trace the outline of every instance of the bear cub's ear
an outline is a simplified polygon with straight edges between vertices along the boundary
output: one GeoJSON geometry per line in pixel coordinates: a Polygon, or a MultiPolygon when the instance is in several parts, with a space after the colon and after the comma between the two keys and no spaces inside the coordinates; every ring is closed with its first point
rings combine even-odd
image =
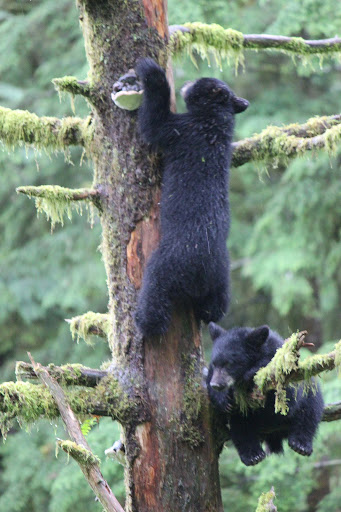
{"type": "Polygon", "coordinates": [[[247,336],[246,340],[248,344],[252,345],[254,347],[260,347],[267,339],[268,338],[270,329],[267,325],[264,325],[257,328],[253,329],[251,333],[247,336]]]}
{"type": "Polygon", "coordinates": [[[219,337],[223,335],[226,331],[218,325],[213,322],[210,322],[209,325],[209,331],[213,342],[219,337]]]}

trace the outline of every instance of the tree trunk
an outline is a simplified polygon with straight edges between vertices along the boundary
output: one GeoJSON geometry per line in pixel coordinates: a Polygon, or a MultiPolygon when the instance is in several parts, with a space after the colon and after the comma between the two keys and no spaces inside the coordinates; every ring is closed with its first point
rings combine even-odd
{"type": "Polygon", "coordinates": [[[168,35],[166,0],[109,1],[79,0],[80,16],[90,68],[90,82],[96,93],[93,110],[94,138],[89,151],[94,163],[94,187],[101,193],[102,251],[106,269],[109,294],[109,312],[112,324],[110,341],[113,357],[113,369],[126,386],[140,389],[146,405],[145,417],[132,418],[123,425],[127,458],[126,475],[127,502],[125,511],[152,512],[173,511],[218,512],[222,510],[218,470],[218,453],[212,434],[210,409],[206,392],[202,384],[202,349],[198,326],[191,312],[175,312],[168,334],[160,339],[142,339],[134,324],[133,315],[145,263],[159,241],[160,159],[141,143],[136,131],[136,113],[119,110],[110,99],[112,84],[130,69],[140,56],[151,56],[165,66],[167,62],[166,44],[168,35]]]}

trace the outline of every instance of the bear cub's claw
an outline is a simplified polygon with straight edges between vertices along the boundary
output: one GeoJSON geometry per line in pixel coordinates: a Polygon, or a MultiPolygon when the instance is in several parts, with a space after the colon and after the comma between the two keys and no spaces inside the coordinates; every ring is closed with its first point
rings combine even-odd
{"type": "Polygon", "coordinates": [[[262,450],[252,455],[247,455],[247,456],[240,454],[241,461],[247,466],[254,466],[256,465],[265,459],[266,455],[264,451],[262,450]]]}
{"type": "Polygon", "coordinates": [[[299,441],[294,439],[289,438],[288,443],[291,449],[303,456],[309,456],[312,454],[313,450],[311,445],[306,445],[299,441]]]}

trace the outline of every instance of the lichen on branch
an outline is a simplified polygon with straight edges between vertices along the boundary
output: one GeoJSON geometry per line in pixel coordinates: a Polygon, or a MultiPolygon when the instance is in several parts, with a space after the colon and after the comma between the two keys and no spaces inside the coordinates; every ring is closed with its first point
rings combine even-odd
{"type": "Polygon", "coordinates": [[[262,161],[271,162],[274,168],[281,162],[287,163],[290,159],[298,156],[302,156],[308,151],[326,150],[329,154],[335,152],[340,144],[341,140],[341,115],[334,116],[328,116],[311,118],[304,125],[294,124],[282,127],[269,126],[259,134],[232,144],[233,153],[232,158],[232,166],[238,167],[250,161],[262,161]]]}
{"type": "Polygon", "coordinates": [[[276,497],[273,486],[267,493],[262,493],[258,501],[258,505],[256,511],[257,512],[277,512],[277,508],[274,504],[273,501],[276,497]]]}
{"type": "Polygon", "coordinates": [[[69,93],[73,96],[77,95],[81,95],[87,98],[91,99],[93,92],[93,90],[89,82],[85,80],[83,81],[78,80],[76,77],[70,76],[65,76],[61,78],[56,78],[52,80],[53,85],[54,83],[55,89],[59,92],[65,92],[69,93]]]}
{"type": "Polygon", "coordinates": [[[59,439],[57,442],[57,447],[59,447],[70,456],[80,464],[87,466],[93,464],[99,464],[101,463],[100,459],[91,452],[82,446],[72,441],[68,440],[63,440],[59,439]]]}
{"type": "MultiPolygon", "coordinates": [[[[80,364],[68,364],[59,366],[49,363],[46,368],[49,374],[59,383],[64,386],[80,386],[95,387],[103,377],[107,376],[107,371],[94,369],[86,367],[80,364]]],[[[16,364],[16,376],[18,380],[29,379],[37,379],[37,376],[31,364],[23,361],[18,361],[16,364]]]]}
{"type": "Polygon", "coordinates": [[[70,328],[71,334],[73,339],[77,337],[77,342],[81,337],[87,343],[92,344],[92,336],[95,335],[102,337],[108,337],[110,330],[110,323],[108,314],[95,313],[95,312],[90,311],[86,313],[66,320],[70,324],[70,328]]]}
{"type": "Polygon", "coordinates": [[[68,117],[61,119],[53,117],[38,117],[36,114],[21,110],[12,110],[8,108],[0,107],[0,139],[6,147],[12,149],[18,145],[31,145],[38,149],[43,149],[47,151],[62,151],[67,153],[69,146],[76,145],[80,145],[86,147],[90,144],[93,134],[93,130],[90,117],[83,119],[76,117],[68,117]]]}
{"type": "MultiPolygon", "coordinates": [[[[111,374],[102,379],[95,388],[70,388],[64,392],[70,406],[75,413],[84,415],[93,414],[101,416],[109,416],[122,423],[126,422],[132,418],[144,417],[145,412],[144,407],[139,396],[134,395],[134,390],[125,391],[119,381],[111,374]]],[[[8,382],[0,385],[0,429],[5,437],[16,418],[21,426],[27,427],[42,418],[51,420],[58,417],[59,411],[49,391],[45,386],[24,382],[8,382]]]]}
{"type": "Polygon", "coordinates": [[[304,64],[308,61],[309,57],[316,56],[321,60],[326,55],[339,57],[341,53],[341,39],[337,37],[323,40],[308,40],[298,37],[290,37],[273,35],[255,34],[244,34],[232,29],[225,29],[219,25],[215,24],[206,24],[198,22],[188,23],[181,26],[177,25],[170,27],[170,50],[173,55],[180,54],[186,50],[193,59],[193,49],[203,58],[209,60],[208,53],[211,52],[214,56],[217,63],[221,67],[222,59],[234,56],[236,69],[244,60],[243,53],[244,48],[258,51],[260,49],[281,51],[283,53],[300,57],[304,64]]]}
{"type": "Polygon", "coordinates": [[[306,331],[293,334],[290,338],[284,342],[283,346],[276,351],[275,355],[268,365],[258,371],[254,378],[254,382],[261,394],[265,394],[269,389],[276,389],[275,411],[285,415],[288,410],[286,399],[286,387],[289,385],[294,385],[298,382],[303,381],[306,386],[315,386],[310,378],[325,371],[329,371],[340,366],[341,362],[341,341],[335,345],[335,350],[328,354],[317,354],[306,359],[300,363],[300,347],[304,345],[304,339],[306,331]]]}
{"type": "Polygon", "coordinates": [[[242,33],[232,29],[225,29],[217,24],[208,25],[200,22],[188,23],[183,25],[184,31],[178,30],[172,33],[172,30],[169,44],[171,53],[174,55],[180,54],[185,50],[196,65],[193,54],[194,50],[199,54],[201,58],[205,59],[210,62],[209,56],[210,52],[213,55],[217,65],[222,66],[222,60],[227,59],[229,63],[232,58],[237,69],[239,63],[243,64],[243,42],[244,38],[242,33]]]}
{"type": "Polygon", "coordinates": [[[88,219],[93,224],[93,216],[92,203],[98,201],[99,197],[99,192],[93,189],[81,188],[83,189],[71,189],[62,187],[55,185],[36,186],[31,186],[19,187],[15,190],[19,193],[26,194],[29,198],[34,197],[38,215],[42,212],[46,213],[47,220],[51,220],[51,230],[53,230],[56,223],[61,223],[62,227],[64,224],[64,218],[65,214],[71,221],[73,211],[82,216],[82,201],[84,201],[88,212],[88,219]]]}

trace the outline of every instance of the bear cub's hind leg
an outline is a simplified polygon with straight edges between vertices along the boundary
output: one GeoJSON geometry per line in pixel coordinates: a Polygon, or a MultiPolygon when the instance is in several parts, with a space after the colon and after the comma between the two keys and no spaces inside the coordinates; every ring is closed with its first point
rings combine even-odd
{"type": "Polygon", "coordinates": [[[231,430],[231,439],[239,454],[241,461],[247,466],[252,466],[261,462],[266,456],[256,432],[251,422],[246,421],[238,415],[239,416],[231,416],[230,428],[231,430]]]}
{"type": "Polygon", "coordinates": [[[156,250],[152,255],[147,265],[142,288],[139,295],[137,309],[135,315],[135,320],[136,324],[142,333],[146,337],[163,334],[167,331],[170,322],[172,309],[172,296],[173,278],[171,272],[167,271],[169,267],[162,257],[160,250],[156,250]]]}

